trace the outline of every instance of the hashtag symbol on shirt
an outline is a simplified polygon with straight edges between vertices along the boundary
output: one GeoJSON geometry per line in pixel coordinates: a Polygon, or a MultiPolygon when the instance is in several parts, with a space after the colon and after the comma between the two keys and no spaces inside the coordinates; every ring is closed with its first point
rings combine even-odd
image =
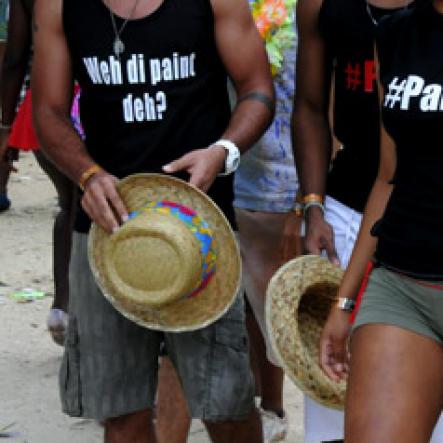
{"type": "Polygon", "coordinates": [[[360,86],[362,82],[361,77],[362,77],[362,73],[361,68],[359,62],[354,65],[350,63],[348,63],[346,68],[344,72],[345,72],[346,76],[346,88],[349,90],[356,91],[358,87],[359,86],[360,86]]]}
{"type": "Polygon", "coordinates": [[[388,86],[388,92],[385,96],[384,105],[385,107],[394,108],[396,104],[401,101],[403,92],[406,84],[406,80],[399,82],[398,77],[395,77],[388,86]]]}

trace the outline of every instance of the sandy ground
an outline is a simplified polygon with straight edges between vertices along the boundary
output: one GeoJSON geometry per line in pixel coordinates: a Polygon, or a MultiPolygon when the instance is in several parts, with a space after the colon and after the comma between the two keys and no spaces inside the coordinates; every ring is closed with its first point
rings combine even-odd
{"type": "MultiPolygon", "coordinates": [[[[54,189],[36,164],[32,155],[24,155],[19,163],[19,172],[11,178],[9,194],[13,204],[10,210],[0,215],[0,432],[3,427],[12,424],[10,430],[18,435],[11,438],[0,438],[3,442],[53,443],[97,443],[102,441],[102,428],[92,421],[72,419],[64,416],[60,411],[57,387],[57,375],[63,349],[52,343],[45,326],[46,318],[53,291],[51,273],[51,233],[52,219],[57,209],[54,189]],[[8,295],[25,288],[45,291],[48,295],[45,299],[23,304],[10,299],[8,295]]],[[[302,443],[302,407],[301,394],[287,381],[285,397],[285,404],[290,420],[290,433],[286,441],[293,443],[302,443]]],[[[188,442],[205,443],[210,441],[200,423],[194,422],[188,442]]]]}

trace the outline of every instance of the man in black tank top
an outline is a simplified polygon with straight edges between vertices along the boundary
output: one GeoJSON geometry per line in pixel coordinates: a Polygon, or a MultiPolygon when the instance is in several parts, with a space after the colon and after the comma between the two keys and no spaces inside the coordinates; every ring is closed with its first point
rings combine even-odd
{"type": "MultiPolygon", "coordinates": [[[[297,82],[293,122],[293,146],[300,183],[304,198],[306,227],[305,242],[306,252],[314,254],[326,253],[331,261],[346,268],[358,233],[363,211],[378,170],[379,158],[379,110],[374,55],[375,28],[379,19],[409,4],[410,0],[298,0],[297,17],[300,39],[297,63],[297,82]],[[343,147],[337,152],[331,168],[331,139],[332,132],[343,147]],[[328,124],[332,83],[333,128],[328,124]]],[[[306,418],[305,435],[307,441],[329,441],[343,438],[343,414],[323,407],[306,398],[305,409],[306,418]]]]}
{"type": "MultiPolygon", "coordinates": [[[[261,135],[272,119],[274,104],[272,80],[263,44],[253,21],[246,1],[226,0],[38,0],[35,12],[35,59],[33,69],[34,108],[37,131],[46,153],[60,169],[85,191],[76,221],[71,269],[71,298],[69,336],[60,375],[61,397],[65,413],[104,421],[106,443],[155,442],[151,412],[155,397],[158,348],[158,333],[135,325],[110,308],[88,273],[86,239],[91,219],[111,233],[129,216],[115,188],[118,179],[137,172],[166,172],[184,177],[211,196],[234,227],[232,175],[217,177],[220,172],[233,172],[239,153],[247,150],[261,135]],[[83,144],[68,120],[72,79],[78,80],[82,90],[80,108],[86,139],[83,144]],[[231,118],[227,90],[228,74],[235,85],[239,100],[231,118]],[[96,321],[110,326],[101,329],[95,325],[96,321]]],[[[228,313],[212,326],[189,334],[164,334],[183,386],[191,416],[202,419],[213,442],[258,443],[262,441],[260,420],[254,405],[254,386],[249,365],[242,299],[240,296],[228,313]]]]}

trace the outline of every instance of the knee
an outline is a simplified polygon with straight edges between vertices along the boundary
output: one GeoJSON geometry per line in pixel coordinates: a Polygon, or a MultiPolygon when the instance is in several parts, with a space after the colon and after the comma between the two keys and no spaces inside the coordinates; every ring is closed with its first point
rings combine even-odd
{"type": "Polygon", "coordinates": [[[146,440],[141,440],[152,433],[152,412],[149,410],[145,410],[118,417],[106,419],[105,422],[105,443],[125,443],[129,441],[137,442],[146,440]]]}
{"type": "Polygon", "coordinates": [[[250,414],[242,419],[235,420],[213,421],[203,421],[206,428],[213,441],[225,443],[230,443],[234,441],[237,443],[262,443],[263,441],[261,421],[257,410],[254,408],[250,414]]]}

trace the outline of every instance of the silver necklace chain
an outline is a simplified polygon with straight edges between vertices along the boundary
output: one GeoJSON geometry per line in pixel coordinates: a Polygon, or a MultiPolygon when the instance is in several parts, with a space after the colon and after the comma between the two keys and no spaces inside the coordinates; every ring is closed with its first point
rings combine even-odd
{"type": "Polygon", "coordinates": [[[109,9],[112,25],[115,37],[113,44],[113,51],[117,58],[120,58],[120,56],[125,50],[125,46],[121,38],[122,33],[126,27],[128,23],[132,18],[134,14],[139,1],[140,0],[135,0],[134,4],[132,8],[128,17],[124,21],[119,30],[116,24],[114,14],[110,7],[109,9]]]}
{"type": "MultiPolygon", "coordinates": [[[[374,25],[374,26],[378,26],[378,20],[376,20],[371,10],[371,5],[370,5],[368,0],[366,0],[366,10],[369,17],[374,25]]],[[[403,7],[403,10],[407,9],[409,5],[409,3],[410,2],[406,1],[403,7]]]]}
{"type": "Polygon", "coordinates": [[[378,26],[378,22],[373,15],[371,9],[369,2],[366,0],[366,10],[369,17],[374,25],[374,26],[378,26]]]}

